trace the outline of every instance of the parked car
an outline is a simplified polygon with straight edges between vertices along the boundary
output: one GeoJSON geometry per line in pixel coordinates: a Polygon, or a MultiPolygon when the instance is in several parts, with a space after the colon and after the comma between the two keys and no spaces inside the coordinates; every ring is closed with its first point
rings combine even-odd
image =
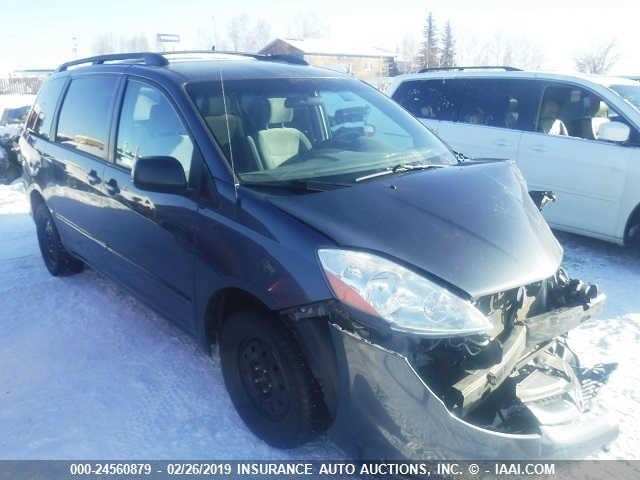
{"type": "Polygon", "coordinates": [[[0,183],[6,183],[11,181],[20,176],[21,168],[16,154],[18,138],[26,117],[34,100],[35,96],[31,95],[0,95],[0,183]]]}
{"type": "Polygon", "coordinates": [[[545,218],[554,228],[621,244],[640,243],[640,103],[640,84],[629,79],[576,75],[564,75],[522,71],[511,68],[467,68],[430,71],[398,77],[390,92],[391,97],[420,119],[456,150],[470,157],[487,157],[512,159],[516,161],[532,190],[549,190],[557,193],[558,201],[545,210],[545,218]]]}
{"type": "Polygon", "coordinates": [[[86,263],[121,285],[193,335],[203,348],[219,351],[224,379],[233,403],[247,426],[268,443],[280,447],[298,446],[325,431],[349,452],[366,459],[566,457],[580,455],[607,444],[618,434],[615,423],[589,412],[589,399],[603,385],[612,366],[584,369],[567,346],[564,333],[600,312],[605,298],[595,286],[569,278],[561,266],[562,250],[530,196],[514,162],[460,163],[448,147],[412,116],[374,88],[339,73],[310,67],[288,57],[195,53],[105,55],[66,63],[46,81],[30,114],[20,144],[38,238],[45,265],[54,276],[79,272],[86,263]]]}

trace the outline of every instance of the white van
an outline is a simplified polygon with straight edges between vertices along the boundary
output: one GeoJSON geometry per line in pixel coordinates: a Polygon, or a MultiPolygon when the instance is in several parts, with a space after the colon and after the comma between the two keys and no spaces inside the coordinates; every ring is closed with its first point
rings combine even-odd
{"type": "Polygon", "coordinates": [[[557,193],[558,201],[544,210],[545,217],[554,228],[622,244],[635,243],[640,240],[640,84],[630,79],[580,75],[565,75],[522,71],[508,67],[458,68],[430,71],[397,77],[388,94],[421,120],[457,151],[473,158],[503,158],[516,160],[528,183],[530,190],[549,190],[557,193]]]}

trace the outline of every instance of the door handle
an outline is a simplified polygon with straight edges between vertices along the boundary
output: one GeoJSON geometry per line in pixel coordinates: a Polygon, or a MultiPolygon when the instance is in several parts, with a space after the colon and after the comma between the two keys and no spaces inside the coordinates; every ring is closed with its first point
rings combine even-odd
{"type": "Polygon", "coordinates": [[[114,179],[110,179],[105,185],[107,193],[111,195],[117,195],[120,191],[116,180],[114,179]]]}
{"type": "Polygon", "coordinates": [[[495,143],[496,146],[503,147],[507,147],[511,146],[511,143],[505,140],[497,140],[495,143]]]}
{"type": "Polygon", "coordinates": [[[95,170],[91,170],[88,174],[88,181],[90,185],[94,185],[98,184],[102,181],[95,170]]]}
{"type": "Polygon", "coordinates": [[[530,150],[536,152],[541,153],[545,153],[547,150],[548,149],[540,145],[535,145],[530,147],[530,150]]]}

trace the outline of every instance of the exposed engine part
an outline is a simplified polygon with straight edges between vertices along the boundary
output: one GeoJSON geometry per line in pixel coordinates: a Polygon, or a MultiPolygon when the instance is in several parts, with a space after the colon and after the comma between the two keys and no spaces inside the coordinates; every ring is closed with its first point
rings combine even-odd
{"type": "Polygon", "coordinates": [[[607,382],[609,377],[617,367],[617,363],[607,363],[605,364],[597,364],[587,369],[580,369],[578,375],[581,383],[583,400],[587,403],[589,403],[596,397],[600,390],[607,382]]]}
{"type": "Polygon", "coordinates": [[[526,329],[523,327],[517,327],[507,340],[503,346],[501,362],[488,368],[484,368],[468,372],[468,375],[453,385],[452,388],[457,398],[456,405],[452,405],[452,408],[456,409],[463,415],[472,409],[481,399],[486,397],[490,392],[498,388],[502,383],[511,373],[520,358],[525,351],[526,339],[526,329]]]}
{"type": "MultiPolygon", "coordinates": [[[[566,421],[571,415],[577,415],[586,408],[581,379],[577,372],[581,371],[579,363],[562,337],[570,330],[599,313],[604,303],[605,296],[598,293],[597,286],[571,279],[561,268],[553,277],[543,281],[479,299],[475,304],[496,326],[487,336],[459,337],[455,339],[423,340],[409,345],[411,361],[426,382],[440,397],[451,411],[463,418],[475,418],[478,423],[507,431],[534,431],[546,422],[566,421]],[[509,418],[508,428],[504,422],[509,418]]],[[[588,387],[595,390],[602,384],[595,381],[588,387]]]]}

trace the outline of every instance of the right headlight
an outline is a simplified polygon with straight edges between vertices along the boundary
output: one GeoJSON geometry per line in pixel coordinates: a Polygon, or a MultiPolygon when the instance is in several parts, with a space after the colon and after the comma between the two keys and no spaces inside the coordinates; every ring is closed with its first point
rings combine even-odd
{"type": "Polygon", "coordinates": [[[490,332],[493,327],[489,319],[471,304],[442,287],[402,266],[376,255],[360,251],[333,249],[319,249],[318,255],[328,281],[335,296],[344,303],[364,312],[381,317],[389,323],[392,329],[432,337],[443,337],[470,335],[490,332]]]}

